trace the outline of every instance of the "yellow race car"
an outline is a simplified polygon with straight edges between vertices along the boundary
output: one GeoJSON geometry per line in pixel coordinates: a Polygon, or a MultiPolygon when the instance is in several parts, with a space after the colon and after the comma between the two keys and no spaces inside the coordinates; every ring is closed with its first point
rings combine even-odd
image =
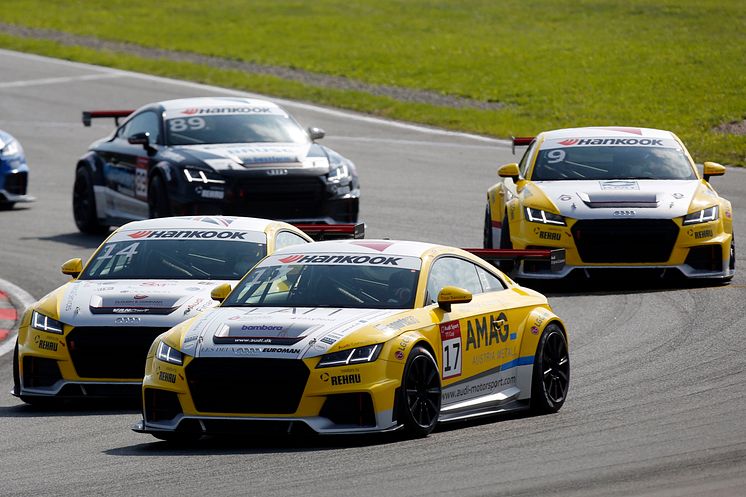
{"type": "MultiPolygon", "coordinates": [[[[29,403],[61,398],[139,396],[146,353],[156,336],[216,303],[210,297],[211,290],[220,283],[238,282],[249,269],[266,255],[280,248],[313,241],[306,233],[289,224],[264,219],[217,216],[159,218],[129,223],[111,233],[84,267],[80,258],[63,263],[62,272],[74,278],[32,305],[22,316],[14,356],[14,394],[29,403]]],[[[309,232],[322,236],[328,231],[334,236],[360,236],[360,227],[350,225],[306,226],[309,232]]]]}
{"type": "Polygon", "coordinates": [[[143,420],[132,428],[166,440],[192,439],[211,434],[315,432],[321,434],[384,432],[400,429],[413,436],[426,436],[437,424],[528,407],[539,414],[559,411],[567,395],[570,374],[567,331],[542,294],[518,285],[481,258],[460,249],[418,242],[379,240],[347,240],[323,242],[285,248],[259,262],[231,292],[228,284],[217,287],[211,294],[222,303],[158,336],[148,353],[142,392],[143,420]]]}
{"type": "Polygon", "coordinates": [[[517,264],[513,276],[525,278],[563,278],[575,270],[589,275],[600,269],[647,269],[664,274],[671,270],[689,278],[703,278],[728,281],[735,275],[735,247],[733,235],[733,211],[729,201],[719,196],[709,182],[710,177],[725,174],[725,168],[717,163],[705,162],[702,177],[682,142],[672,132],[645,128],[605,127],[587,127],[544,132],[535,137],[514,139],[514,145],[529,146],[520,162],[502,166],[497,174],[504,179],[488,189],[484,233],[484,246],[488,248],[542,249],[565,248],[566,266],[560,271],[551,271],[546,264],[527,260],[517,264]]]}

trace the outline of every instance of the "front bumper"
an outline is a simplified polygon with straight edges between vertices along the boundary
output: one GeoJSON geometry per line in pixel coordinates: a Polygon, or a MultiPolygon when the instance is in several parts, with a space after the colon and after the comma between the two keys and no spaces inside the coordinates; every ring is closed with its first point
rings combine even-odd
{"type": "Polygon", "coordinates": [[[141,395],[142,375],[147,352],[154,339],[168,328],[97,327],[92,328],[64,326],[64,333],[60,335],[33,329],[28,324],[28,319],[24,318],[24,322],[19,329],[19,389],[13,393],[20,397],[51,398],[136,398],[141,395]]]}
{"type": "Polygon", "coordinates": [[[194,375],[194,358],[188,358],[184,367],[167,364],[152,358],[148,359],[143,386],[143,420],[133,427],[134,431],[153,434],[184,433],[203,435],[278,432],[290,433],[309,432],[320,434],[357,434],[386,432],[398,429],[395,400],[400,383],[402,364],[381,359],[370,363],[344,367],[315,369],[318,358],[301,360],[283,359],[220,359],[234,362],[237,366],[228,369],[213,365],[208,375],[194,375]],[[276,381],[284,362],[290,369],[306,369],[305,373],[276,381]],[[265,361],[259,369],[253,368],[250,361],[265,361]],[[278,399],[270,392],[281,392],[282,399],[278,399]]]}
{"type": "Polygon", "coordinates": [[[170,192],[172,203],[172,211],[177,214],[190,215],[211,215],[218,214],[267,218],[291,222],[340,223],[353,223],[358,221],[360,191],[355,180],[343,185],[328,183],[325,176],[311,171],[306,171],[279,176],[270,176],[265,172],[224,175],[225,184],[207,184],[182,182],[177,189],[170,192]]]}
{"type": "Polygon", "coordinates": [[[560,279],[580,270],[588,276],[599,270],[641,270],[665,273],[672,270],[687,278],[724,279],[732,277],[736,271],[731,265],[731,246],[733,235],[724,231],[719,221],[683,227],[679,219],[600,220],[582,221],[568,219],[568,226],[539,226],[535,223],[522,223],[515,236],[511,236],[515,248],[549,249],[564,248],[566,252],[566,264],[562,270],[554,272],[544,265],[529,261],[524,261],[516,267],[514,276],[527,279],[560,279]]]}

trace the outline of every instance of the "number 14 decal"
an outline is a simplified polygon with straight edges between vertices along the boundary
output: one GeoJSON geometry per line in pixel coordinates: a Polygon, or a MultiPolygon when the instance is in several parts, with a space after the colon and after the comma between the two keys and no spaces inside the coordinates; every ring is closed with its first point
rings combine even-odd
{"type": "Polygon", "coordinates": [[[442,377],[444,379],[461,375],[461,332],[458,320],[440,324],[440,331],[443,350],[442,361],[443,366],[442,377]]]}

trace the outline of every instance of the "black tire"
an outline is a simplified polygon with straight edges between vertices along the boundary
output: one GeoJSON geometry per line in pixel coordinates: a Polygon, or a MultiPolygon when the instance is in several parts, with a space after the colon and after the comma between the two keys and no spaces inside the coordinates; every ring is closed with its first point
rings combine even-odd
{"type": "Polygon", "coordinates": [[[3,211],[12,210],[15,204],[15,202],[2,202],[4,203],[0,203],[0,211],[3,211]]]}
{"type": "MultiPolygon", "coordinates": [[[[512,249],[513,247],[512,241],[510,235],[510,230],[507,213],[503,219],[501,228],[500,245],[499,249],[512,249]]],[[[512,260],[506,260],[504,261],[500,261],[499,267],[504,273],[509,274],[514,270],[515,266],[515,262],[512,260]]]]}
{"type": "Polygon", "coordinates": [[[485,215],[484,234],[484,238],[483,245],[485,249],[490,249],[494,248],[493,246],[492,227],[491,212],[489,202],[486,207],[485,215]]]}
{"type": "Polygon", "coordinates": [[[13,362],[13,394],[19,397],[20,393],[20,382],[19,359],[19,354],[18,343],[16,340],[16,344],[14,349],[13,362]]]}
{"type": "Polygon", "coordinates": [[[160,175],[155,175],[151,181],[148,191],[149,217],[152,218],[168,217],[172,215],[172,210],[165,183],[160,175]]]}
{"type": "Polygon", "coordinates": [[[197,442],[203,435],[196,433],[168,432],[152,432],[151,435],[158,439],[174,445],[188,445],[197,442]]]}
{"type": "Polygon", "coordinates": [[[531,410],[537,414],[553,413],[558,411],[564,404],[569,386],[570,374],[569,356],[566,338],[561,329],[555,324],[548,324],[539,341],[534,361],[532,381],[532,393],[530,403],[531,410]]]}
{"type": "Polygon", "coordinates": [[[424,437],[431,433],[437,424],[441,405],[441,388],[439,371],[435,359],[425,348],[416,345],[410,353],[405,365],[400,392],[398,419],[403,424],[405,435],[413,437],[424,437]]]}
{"type": "MultiPolygon", "coordinates": [[[[736,261],[736,253],[735,240],[735,236],[733,233],[730,249],[729,269],[735,271],[736,261]]],[[[724,282],[728,282],[733,279],[733,275],[730,276],[723,279],[724,282]]]]}
{"type": "Polygon", "coordinates": [[[107,232],[109,228],[109,225],[102,224],[98,221],[92,173],[85,167],[79,167],[76,172],[76,176],[73,191],[73,211],[75,223],[81,232],[89,234],[101,234],[107,232]]]}

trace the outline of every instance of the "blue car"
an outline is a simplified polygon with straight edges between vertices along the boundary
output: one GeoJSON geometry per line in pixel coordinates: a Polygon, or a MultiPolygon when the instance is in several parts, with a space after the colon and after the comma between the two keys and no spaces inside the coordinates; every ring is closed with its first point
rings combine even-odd
{"type": "Polygon", "coordinates": [[[16,202],[29,202],[35,200],[26,194],[28,181],[28,168],[26,158],[22,146],[13,136],[6,132],[0,130],[0,210],[4,210],[11,209],[16,202]]]}

